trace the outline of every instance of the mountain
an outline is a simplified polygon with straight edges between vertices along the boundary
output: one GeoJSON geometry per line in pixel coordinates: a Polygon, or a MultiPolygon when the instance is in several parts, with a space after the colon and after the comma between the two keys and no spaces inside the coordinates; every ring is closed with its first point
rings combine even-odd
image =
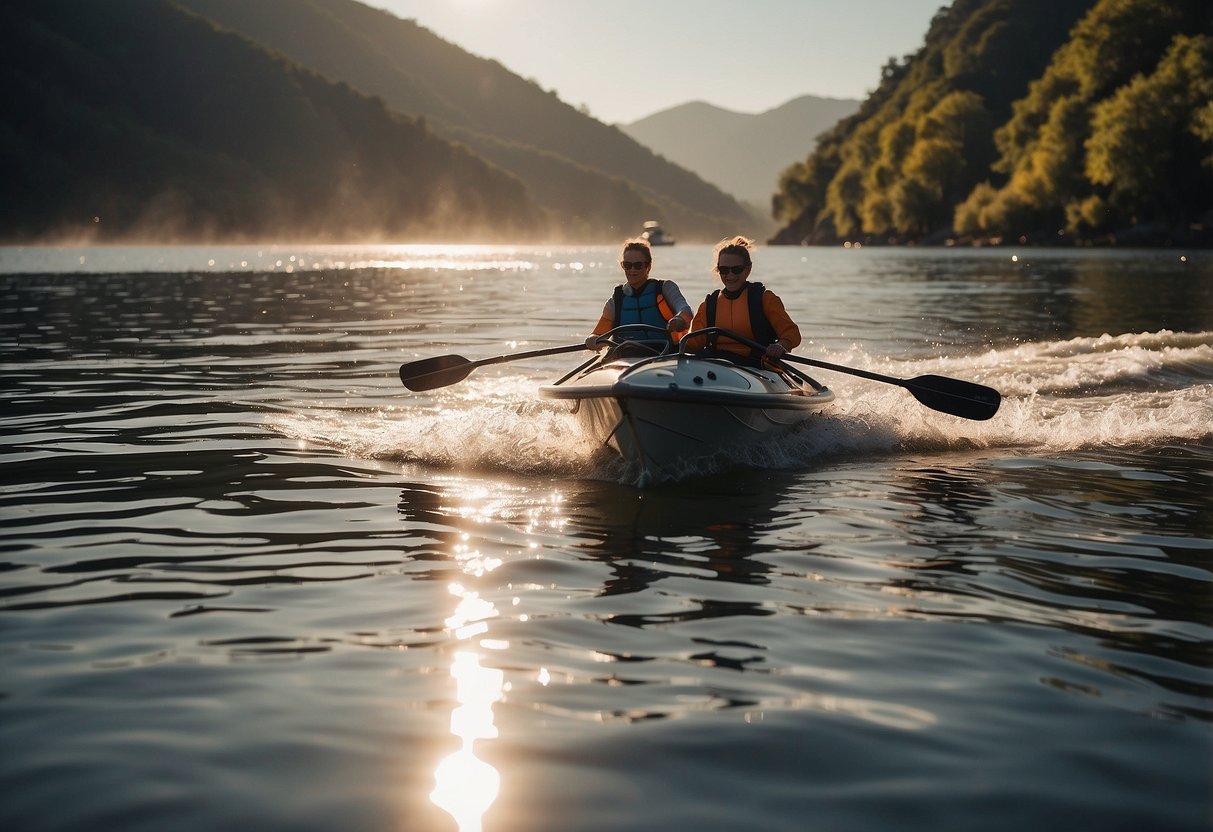
{"type": "Polygon", "coordinates": [[[957,0],[935,15],[919,51],[885,65],[880,85],[853,115],[822,136],[813,152],[783,172],[773,207],[783,225],[772,243],[1003,241],[1213,245],[1213,19],[1208,0],[957,0]]]}
{"type": "Polygon", "coordinates": [[[677,106],[620,126],[622,131],[676,164],[691,171],[739,199],[767,210],[772,196],[777,189],[779,174],[792,162],[803,157],[815,145],[816,137],[858,109],[860,102],[852,99],[836,99],[805,95],[767,111],[756,114],[738,113],[698,101],[677,106]]]}
{"type": "Polygon", "coordinates": [[[0,119],[0,238],[11,243],[81,237],[97,240],[367,239],[396,237],[510,239],[548,227],[550,217],[519,180],[464,148],[434,135],[423,123],[390,111],[380,102],[304,70],[163,0],[96,3],[91,0],[7,0],[0,8],[0,65],[7,83],[0,119]]]}
{"type": "Polygon", "coordinates": [[[86,0],[8,0],[0,6],[0,64],[7,82],[0,117],[0,239],[11,242],[82,237],[101,240],[400,239],[410,240],[615,241],[638,232],[644,220],[657,218],[684,240],[712,240],[729,233],[753,233],[755,218],[734,198],[499,65],[469,54],[411,22],[349,0],[128,0],[104,4],[86,0]]]}
{"type": "Polygon", "coordinates": [[[460,143],[523,181],[531,194],[553,213],[563,236],[614,239],[636,233],[645,219],[659,218],[683,240],[717,239],[727,233],[745,233],[754,223],[753,214],[720,189],[658,155],[614,127],[603,124],[493,61],[473,56],[415,23],[350,0],[177,0],[183,6],[282,55],[301,66],[383,100],[393,110],[422,118],[436,134],[460,143]]]}

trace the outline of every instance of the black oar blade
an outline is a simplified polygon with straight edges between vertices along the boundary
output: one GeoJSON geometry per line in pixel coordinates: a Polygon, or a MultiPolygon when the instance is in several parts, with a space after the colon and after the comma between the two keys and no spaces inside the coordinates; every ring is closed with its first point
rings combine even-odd
{"type": "Polygon", "coordinates": [[[919,402],[935,410],[968,419],[981,421],[990,419],[997,413],[1002,396],[992,388],[974,383],[935,375],[926,375],[902,382],[902,386],[909,390],[919,402]]]}
{"type": "Polygon", "coordinates": [[[466,378],[471,372],[475,365],[463,357],[456,355],[445,355],[411,362],[401,365],[399,373],[402,383],[411,391],[419,392],[431,390],[454,384],[466,378]]]}

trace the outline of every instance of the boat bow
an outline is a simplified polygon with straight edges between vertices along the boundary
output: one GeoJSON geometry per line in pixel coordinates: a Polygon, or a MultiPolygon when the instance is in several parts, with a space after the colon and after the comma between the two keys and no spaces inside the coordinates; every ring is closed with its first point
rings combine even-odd
{"type": "MultiPolygon", "coordinates": [[[[611,345],[604,357],[539,390],[541,397],[569,402],[586,430],[650,473],[677,463],[727,451],[797,427],[834,401],[833,393],[803,373],[781,367],[747,367],[722,358],[698,356],[671,345],[661,352],[646,354],[614,331],[603,338],[611,345]]],[[[740,338],[729,331],[712,328],[695,334],[719,333],[740,338]]]]}

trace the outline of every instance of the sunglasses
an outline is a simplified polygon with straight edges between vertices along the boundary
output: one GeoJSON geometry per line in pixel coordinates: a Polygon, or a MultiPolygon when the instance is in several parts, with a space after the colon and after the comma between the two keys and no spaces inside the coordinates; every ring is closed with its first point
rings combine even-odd
{"type": "Polygon", "coordinates": [[[717,265],[715,270],[722,276],[726,274],[740,275],[749,266],[745,265],[723,266],[717,265]]]}
{"type": "Polygon", "coordinates": [[[649,265],[649,261],[620,261],[621,267],[625,270],[639,270],[643,269],[649,265]]]}

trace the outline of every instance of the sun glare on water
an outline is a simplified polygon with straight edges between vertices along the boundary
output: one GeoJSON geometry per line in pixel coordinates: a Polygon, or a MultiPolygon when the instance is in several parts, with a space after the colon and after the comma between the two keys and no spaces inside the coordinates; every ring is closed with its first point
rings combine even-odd
{"type": "Polygon", "coordinates": [[[320,261],[331,268],[346,269],[377,269],[467,271],[528,271],[535,267],[534,261],[519,250],[508,246],[471,245],[393,244],[380,246],[333,247],[324,251],[329,257],[320,261]]]}
{"type": "Polygon", "coordinates": [[[492,705],[502,697],[503,677],[502,671],[481,666],[479,654],[473,651],[462,651],[455,654],[450,674],[456,679],[458,705],[451,713],[451,733],[462,740],[462,747],[442,760],[435,771],[435,787],[430,796],[432,801],[454,818],[461,832],[479,832],[482,828],[482,817],[497,797],[500,786],[500,774],[496,769],[476,756],[473,747],[475,739],[495,739],[498,734],[493,718],[492,705]]]}
{"type": "MultiPolygon", "coordinates": [[[[504,613],[477,589],[478,581],[502,565],[502,559],[483,553],[475,544],[474,531],[468,530],[455,539],[450,552],[452,561],[459,566],[461,576],[445,585],[456,605],[444,622],[446,634],[456,642],[450,658],[450,673],[455,682],[455,704],[450,713],[450,732],[458,747],[434,765],[434,789],[429,795],[431,802],[450,815],[461,832],[481,832],[485,814],[501,793],[502,779],[501,772],[477,756],[477,742],[496,740],[499,735],[492,710],[512,689],[503,671],[485,663],[500,663],[500,656],[511,648],[510,640],[493,636],[491,627],[506,616],[526,622],[526,615],[515,608],[504,613]]],[[[565,522],[559,510],[564,495],[553,494],[532,505],[519,508],[516,502],[502,500],[502,489],[487,485],[479,486],[458,480],[437,510],[467,526],[498,523],[505,519],[522,525],[525,536],[565,522]],[[460,496],[446,502],[455,491],[460,496]]],[[[541,685],[551,684],[551,674],[541,667],[534,678],[541,685]]],[[[533,557],[533,542],[519,550],[522,557],[533,557]]],[[[511,604],[517,607],[520,598],[512,597],[511,604]]]]}
{"type": "MultiPolygon", "coordinates": [[[[508,651],[510,642],[490,636],[490,624],[502,615],[495,604],[474,589],[476,580],[502,566],[502,559],[484,555],[472,544],[470,533],[464,533],[454,544],[452,554],[462,573],[461,579],[450,582],[446,589],[457,601],[451,615],[444,622],[447,633],[460,644],[452,656],[450,673],[455,682],[455,705],[450,714],[450,732],[459,742],[459,748],[441,760],[434,770],[435,785],[429,799],[454,818],[460,832],[481,832],[484,815],[497,798],[501,787],[501,773],[476,755],[476,742],[497,739],[498,731],[494,721],[493,707],[509,689],[502,670],[484,666],[482,662],[488,651],[508,651]]],[[[484,488],[462,488],[460,503],[443,508],[471,523],[489,522],[500,517],[499,494],[484,488]]]]}

